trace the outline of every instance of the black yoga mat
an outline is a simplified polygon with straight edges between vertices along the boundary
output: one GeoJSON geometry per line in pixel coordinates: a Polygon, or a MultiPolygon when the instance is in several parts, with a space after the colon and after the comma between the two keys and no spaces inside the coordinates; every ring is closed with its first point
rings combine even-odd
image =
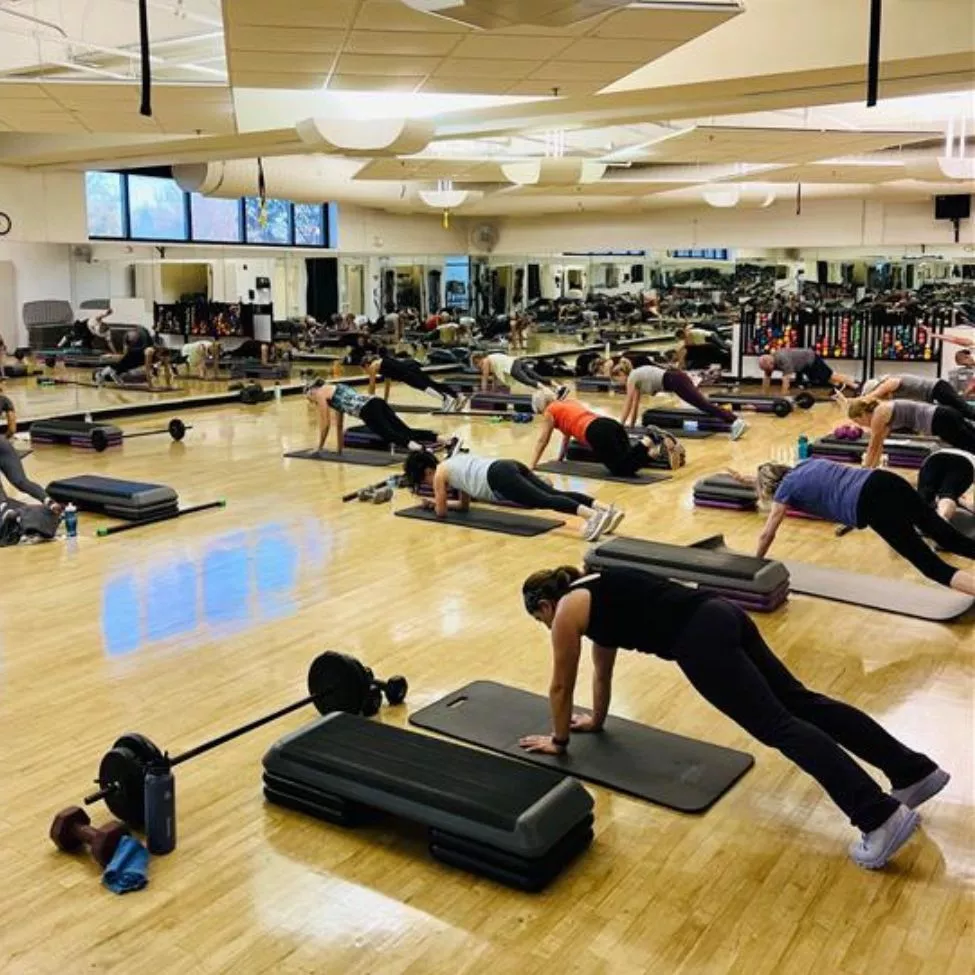
{"type": "Polygon", "coordinates": [[[341,454],[330,451],[303,450],[285,453],[285,458],[304,459],[316,461],[374,467],[383,467],[401,463],[402,458],[385,453],[355,448],[345,448],[341,454]]]}
{"type": "Polygon", "coordinates": [[[431,401],[430,405],[414,404],[389,404],[395,413],[415,414],[428,414],[442,412],[441,406],[431,401]]]}
{"type": "Polygon", "coordinates": [[[549,733],[551,726],[548,698],[491,681],[476,681],[410,715],[409,722],[415,726],[532,763],[552,767],[570,775],[682,812],[703,812],[713,805],[754,763],[753,757],[745,753],[676,735],[610,715],[601,734],[573,734],[568,754],[559,757],[527,753],[517,744],[521,735],[549,733]]]}
{"type": "Polygon", "coordinates": [[[539,465],[536,469],[545,473],[562,474],[610,482],[637,485],[647,485],[671,479],[671,475],[642,471],[633,477],[625,477],[613,475],[603,465],[574,461],[549,461],[539,465]]]}
{"type": "Polygon", "coordinates": [[[421,506],[416,506],[395,511],[395,516],[440,523],[524,537],[531,537],[543,534],[564,525],[564,521],[514,513],[510,511],[484,507],[472,507],[465,512],[459,511],[449,511],[446,519],[438,519],[432,509],[421,506]]]}

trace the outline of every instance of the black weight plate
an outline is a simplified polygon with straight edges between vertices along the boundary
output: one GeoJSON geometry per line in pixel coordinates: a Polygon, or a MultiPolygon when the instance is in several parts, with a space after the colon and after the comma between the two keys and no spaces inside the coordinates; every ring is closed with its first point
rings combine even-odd
{"type": "Polygon", "coordinates": [[[168,425],[168,431],[172,439],[176,441],[181,441],[184,437],[187,429],[184,422],[177,418],[173,418],[168,425]]]}
{"type": "Polygon", "coordinates": [[[810,392],[801,392],[794,397],[795,405],[801,409],[811,409],[815,404],[815,398],[810,392]]]}
{"type": "Polygon", "coordinates": [[[377,684],[373,684],[368,689],[362,703],[361,714],[367,717],[371,717],[378,713],[381,707],[382,701],[382,692],[377,684]]]}
{"type": "Polygon", "coordinates": [[[309,669],[307,682],[309,695],[315,698],[313,703],[319,712],[323,714],[339,711],[355,714],[361,713],[369,686],[366,669],[356,658],[336,652],[326,651],[315,658],[309,669]]]}
{"type": "Polygon", "coordinates": [[[787,400],[781,399],[774,400],[773,409],[774,414],[780,418],[788,416],[792,411],[792,405],[787,400]]]}
{"type": "Polygon", "coordinates": [[[104,754],[99,767],[98,780],[100,788],[109,790],[104,800],[110,811],[120,820],[135,829],[143,829],[145,820],[144,789],[146,766],[129,748],[118,747],[111,749],[104,754]]]}
{"type": "Polygon", "coordinates": [[[165,759],[164,754],[151,739],[138,733],[129,732],[120,737],[113,743],[113,747],[127,748],[147,766],[152,765],[165,759]]]}
{"type": "Polygon", "coordinates": [[[100,428],[93,429],[90,435],[92,447],[98,452],[102,452],[108,447],[108,437],[104,430],[100,428]]]}

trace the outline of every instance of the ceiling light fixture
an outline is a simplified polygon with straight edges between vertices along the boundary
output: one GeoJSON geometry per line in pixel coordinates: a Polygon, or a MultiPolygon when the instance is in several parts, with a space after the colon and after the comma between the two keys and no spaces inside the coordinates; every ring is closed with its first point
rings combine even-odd
{"type": "Polygon", "coordinates": [[[445,211],[456,208],[465,202],[468,196],[468,191],[455,189],[452,180],[446,179],[437,180],[436,189],[430,190],[420,190],[418,194],[423,203],[432,208],[445,211]]]}
{"type": "Polygon", "coordinates": [[[704,201],[714,208],[731,208],[737,205],[741,197],[741,189],[738,185],[728,184],[711,184],[701,187],[701,193],[704,201]]]}

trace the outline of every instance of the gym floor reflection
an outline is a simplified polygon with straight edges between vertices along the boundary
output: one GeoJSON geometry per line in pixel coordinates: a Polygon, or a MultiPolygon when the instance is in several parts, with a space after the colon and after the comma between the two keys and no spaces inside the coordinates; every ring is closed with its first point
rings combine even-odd
{"type": "Polygon", "coordinates": [[[208,542],[199,555],[159,558],[111,576],[103,585],[101,615],[104,652],[112,658],[152,649],[155,643],[194,632],[195,639],[182,642],[186,650],[213,639],[229,636],[238,631],[293,615],[298,609],[293,597],[300,571],[324,567],[330,540],[328,525],[308,518],[299,530],[273,521],[249,530],[220,535],[208,542]]]}

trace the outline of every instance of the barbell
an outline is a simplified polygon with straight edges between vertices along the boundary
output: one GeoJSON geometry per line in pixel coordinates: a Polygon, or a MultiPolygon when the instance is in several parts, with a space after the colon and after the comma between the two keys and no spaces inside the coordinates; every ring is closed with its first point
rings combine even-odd
{"type": "MultiPolygon", "coordinates": [[[[123,433],[123,438],[128,439],[147,436],[167,434],[176,442],[182,441],[185,436],[186,431],[193,428],[186,425],[178,417],[170,420],[166,428],[132,433],[123,433]]],[[[91,444],[96,452],[103,452],[109,445],[108,435],[102,427],[96,427],[91,433],[91,444]]]]}
{"type": "Polygon", "coordinates": [[[409,687],[405,677],[395,675],[384,682],[377,681],[371,669],[352,656],[327,650],[313,659],[307,674],[307,696],[173,756],[163,751],[150,738],[132,731],[119,737],[101,759],[96,781],[99,790],[83,798],[86,806],[104,800],[112,814],[132,828],[141,830],[145,824],[145,779],[150,768],[157,766],[174,767],[310,704],[323,714],[339,711],[371,717],[379,711],[384,691],[391,704],[402,703],[409,687]]]}

